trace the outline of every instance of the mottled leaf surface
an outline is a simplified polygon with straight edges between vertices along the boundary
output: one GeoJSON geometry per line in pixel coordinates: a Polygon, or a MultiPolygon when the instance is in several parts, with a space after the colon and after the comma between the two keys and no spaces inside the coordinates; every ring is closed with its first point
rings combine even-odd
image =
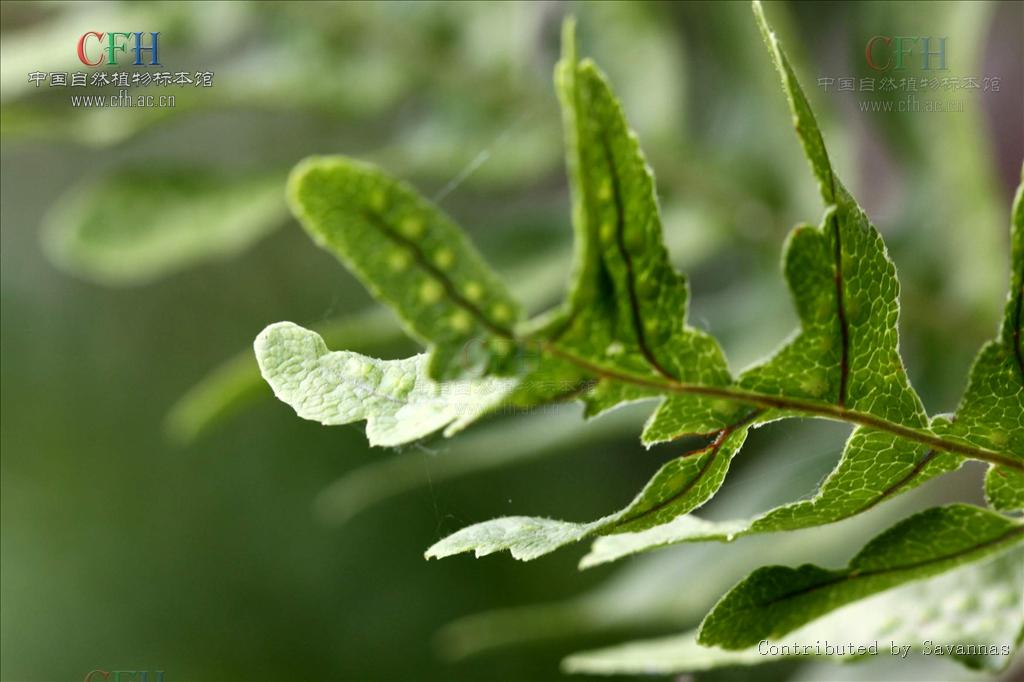
{"type": "MultiPolygon", "coordinates": [[[[239,412],[260,397],[272,395],[262,378],[258,365],[253,363],[252,348],[246,348],[214,368],[178,400],[170,409],[165,419],[165,429],[169,437],[180,444],[188,444],[220,422],[239,412]]],[[[314,326],[314,331],[321,335],[328,346],[344,345],[351,350],[367,352],[387,345],[402,336],[392,315],[384,309],[375,306],[372,310],[328,320],[314,326]]]]}
{"type": "MultiPolygon", "coordinates": [[[[801,322],[801,331],[768,361],[743,373],[739,385],[760,392],[813,400],[827,398],[843,408],[879,416],[885,420],[916,428],[926,425],[922,404],[910,386],[898,352],[898,282],[879,235],[836,177],[809,104],[759,4],[753,7],[767,46],[781,76],[798,134],[828,207],[820,230],[803,225],[792,232],[785,250],[784,270],[801,322]]],[[[625,536],[600,538],[582,565],[594,565],[656,546],[694,540],[728,541],[751,533],[785,531],[842,520],[960,466],[962,456],[863,425],[855,429],[837,466],[811,499],[785,505],[749,521],[729,521],[716,531],[713,524],[684,521],[625,536]]],[[[940,417],[932,423],[938,434],[974,434],[970,442],[998,452],[1013,451],[1024,457],[1024,397],[1019,372],[1013,373],[1013,343],[1019,344],[1021,230],[1014,228],[1014,295],[1008,303],[1001,339],[983,350],[973,372],[968,393],[954,423],[940,417]]],[[[1018,509],[1024,496],[1024,477],[1018,470],[996,465],[987,476],[986,491],[996,508],[1018,509]]],[[[658,434],[659,422],[679,420],[691,411],[684,398],[669,398],[647,429],[658,434]]],[[[1015,226],[1022,218],[1019,198],[1014,209],[1015,226]]]]}
{"type": "MultiPolygon", "coordinates": [[[[606,79],[593,63],[577,59],[572,20],[566,22],[556,80],[565,133],[576,250],[565,303],[539,318],[521,322],[516,304],[450,220],[406,186],[363,164],[339,158],[308,160],[293,172],[289,193],[293,209],[315,240],[337,254],[376,296],[396,310],[410,333],[430,346],[430,356],[383,362],[328,351],[309,337],[272,358],[269,380],[300,415],[333,424],[367,418],[370,436],[384,430],[395,443],[445,427],[461,426],[496,404],[485,401],[452,413],[442,389],[489,374],[510,376],[493,398],[521,408],[580,398],[591,418],[630,402],[660,400],[642,432],[647,445],[690,436],[704,441],[662,466],[639,494],[622,510],[588,523],[513,515],[469,526],[439,541],[425,553],[429,559],[470,551],[479,556],[506,550],[518,559],[532,559],[589,536],[600,535],[584,567],[671,542],[715,540],[822,525],[855,516],[974,458],[994,464],[986,489],[994,507],[1011,510],[1019,504],[1024,458],[1018,436],[1024,414],[1020,344],[1021,290],[1019,207],[1014,209],[1014,271],[1008,312],[999,339],[983,352],[956,417],[929,417],[907,376],[899,351],[899,282],[880,234],[836,175],[810,104],[757,2],[754,15],[784,88],[796,130],[826,206],[820,224],[795,227],[786,243],[782,269],[799,318],[799,328],[768,358],[733,377],[715,339],[687,324],[688,288],[665,249],[653,175],[606,79]],[[750,429],[775,420],[797,418],[832,419],[854,427],[838,464],[813,495],[747,519],[714,523],[688,515],[716,494],[750,429]],[[375,371],[368,387],[355,375],[375,371]],[[299,370],[286,361],[296,354],[299,370]]],[[[876,538],[844,569],[769,567],[756,572],[723,599],[702,625],[701,642],[737,651],[764,637],[782,636],[851,602],[979,560],[1018,541],[1022,526],[993,512],[955,504],[916,515],[876,538]]]]}
{"type": "MultiPolygon", "coordinates": [[[[552,347],[556,360],[543,366],[553,374],[566,364],[557,360],[562,352],[587,359],[587,367],[564,370],[566,379],[589,376],[599,383],[583,395],[590,417],[627,402],[658,396],[660,391],[610,378],[608,373],[624,372],[632,376],[690,381],[710,385],[727,385],[731,380],[724,357],[713,338],[684,324],[688,294],[685,280],[671,265],[664,245],[652,174],[605,78],[591,62],[577,63],[572,23],[568,22],[563,39],[563,58],[556,70],[556,83],[563,107],[577,249],[568,302],[541,326],[540,336],[552,347]]],[[[471,550],[479,556],[506,549],[517,559],[532,559],[595,533],[651,527],[695,508],[711,497],[722,484],[730,462],[762,412],[733,402],[683,395],[682,401],[694,408],[674,424],[674,433],[663,429],[649,441],[674,439],[685,432],[706,435],[708,443],[665,464],[629,506],[619,512],[587,524],[526,517],[505,517],[467,527],[430,547],[426,554],[433,559],[471,550]]]]}

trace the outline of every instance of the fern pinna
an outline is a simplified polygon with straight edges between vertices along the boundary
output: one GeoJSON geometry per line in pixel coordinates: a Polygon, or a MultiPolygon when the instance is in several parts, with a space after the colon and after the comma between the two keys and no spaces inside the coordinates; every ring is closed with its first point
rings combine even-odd
{"type": "MultiPolygon", "coordinates": [[[[984,490],[990,509],[958,504],[931,509],[903,520],[868,543],[844,569],[764,567],[731,589],[675,652],[710,647],[724,664],[741,660],[757,642],[827,627],[827,613],[885,590],[929,587],[951,570],[972,572],[1020,603],[1023,524],[1010,513],[1024,509],[1024,355],[1021,344],[1024,267],[1024,202],[1018,190],[1012,213],[1012,279],[1000,334],[979,352],[957,414],[929,417],[909,380],[898,349],[899,283],[880,235],[835,173],[807,99],[758,2],[753,11],[787,97],[796,130],[826,206],[819,225],[799,225],[789,234],[782,265],[801,327],[769,358],[734,377],[715,338],[687,324],[688,282],[671,266],[662,233],[653,175],[606,79],[594,63],[577,59],[573,21],[566,21],[555,81],[562,108],[576,247],[569,292],[562,306],[536,319],[524,319],[520,305],[451,220],[406,185],[367,165],[342,157],[309,158],[292,172],[288,194],[293,211],[315,241],[338,256],[429,350],[409,359],[384,361],[328,348],[318,334],[291,323],[271,324],[254,342],[263,378],[301,417],[332,425],[364,420],[372,445],[402,444],[442,430],[449,436],[502,406],[526,409],[561,400],[582,400],[591,418],[629,401],[658,400],[640,438],[648,445],[699,435],[704,442],[663,465],[627,507],[588,523],[519,516],[498,518],[462,529],[426,550],[428,559],[472,551],[479,557],[502,549],[525,561],[586,538],[596,538],[581,565],[591,566],[672,543],[731,540],[742,536],[796,530],[849,518],[974,459],[990,464],[984,490]],[[777,507],[753,518],[714,523],[690,514],[716,494],[751,428],[798,416],[842,421],[854,426],[840,461],[813,497],[777,507]]],[[[1019,645],[1024,621],[1020,608],[1001,611],[992,636],[1019,645]]],[[[990,656],[961,655],[970,664],[1001,665],[1010,658],[1009,644],[990,656]]],[[[943,636],[952,642],[972,638],[966,624],[949,623],[943,636]]]]}

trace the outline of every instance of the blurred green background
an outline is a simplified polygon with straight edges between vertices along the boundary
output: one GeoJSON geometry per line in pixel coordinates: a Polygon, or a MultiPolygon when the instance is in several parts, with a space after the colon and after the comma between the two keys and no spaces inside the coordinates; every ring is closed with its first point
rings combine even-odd
{"type": "MultiPolygon", "coordinates": [[[[551,83],[562,16],[578,15],[582,48],[608,72],[655,171],[673,260],[692,278],[692,322],[719,336],[736,370],[773,349],[796,324],[777,264],[788,228],[823,213],[747,3],[3,3],[1,10],[2,218],[2,679],[80,681],[91,669],[165,671],[165,680],[535,680],[559,678],[559,659],[577,649],[690,628],[730,584],[764,562],[842,564],[881,524],[938,500],[979,500],[979,470],[972,467],[842,525],[727,546],[683,547],[580,574],[575,567],[583,547],[526,565],[500,557],[424,562],[422,551],[462,525],[507,513],[590,519],[625,503],[673,449],[643,450],[637,436],[647,412],[633,408],[583,427],[576,407],[493,420],[450,442],[432,441],[398,451],[369,451],[359,426],[327,428],[300,420],[256,380],[248,347],[264,325],[281,319],[328,329],[332,345],[397,358],[414,348],[331,256],[317,249],[283,210],[283,177],[294,163],[311,153],[341,153],[367,159],[410,181],[454,216],[536,312],[560,299],[571,247],[559,114],[551,83]],[[77,38],[88,31],[158,31],[164,71],[214,71],[214,87],[177,89],[174,109],[83,109],[70,106],[70,89],[31,86],[28,73],[89,71],[74,58],[77,38]]],[[[1020,3],[868,3],[767,3],[815,107],[837,167],[886,239],[902,283],[902,346],[911,376],[931,413],[953,411],[974,353],[996,328],[1007,281],[1009,203],[1024,152],[1024,6],[1020,3]],[[818,77],[872,77],[862,47],[872,35],[948,36],[950,76],[999,76],[1000,90],[936,94],[965,100],[961,113],[864,112],[860,93],[823,92],[818,77]]],[[[809,493],[837,458],[847,429],[827,424],[798,424],[756,431],[709,515],[730,518],[809,493]]],[[[889,669],[880,661],[857,666],[775,663],[755,673],[762,679],[974,679],[976,675],[942,660],[889,669]]],[[[749,679],[750,670],[726,670],[699,679],[749,679]]]]}

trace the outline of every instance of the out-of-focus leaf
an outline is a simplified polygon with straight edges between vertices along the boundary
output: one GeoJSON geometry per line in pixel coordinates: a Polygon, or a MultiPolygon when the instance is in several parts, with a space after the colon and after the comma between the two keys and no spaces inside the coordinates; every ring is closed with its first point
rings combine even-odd
{"type": "Polygon", "coordinates": [[[275,174],[252,177],[236,177],[201,169],[138,169],[122,169],[112,174],[83,182],[64,195],[46,218],[43,235],[47,253],[55,263],[79,275],[109,285],[129,285],[145,283],[198,262],[234,255],[285,221],[284,176],[275,174]]]}
{"type": "Polygon", "coordinates": [[[413,450],[379,460],[347,473],[321,492],[315,500],[315,509],[320,519],[331,524],[342,524],[368,508],[407,491],[498,467],[516,464],[557,452],[569,447],[583,447],[626,432],[637,424],[642,418],[635,409],[620,410],[599,421],[587,424],[575,406],[567,405],[560,410],[518,415],[513,419],[472,431],[446,445],[443,452],[436,453],[413,450]]]}

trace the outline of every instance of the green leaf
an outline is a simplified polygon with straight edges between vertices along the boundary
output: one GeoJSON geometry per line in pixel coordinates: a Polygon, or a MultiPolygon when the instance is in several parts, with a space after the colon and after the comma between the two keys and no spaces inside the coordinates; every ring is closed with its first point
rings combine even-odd
{"type": "Polygon", "coordinates": [[[851,561],[845,569],[831,570],[808,564],[795,568],[772,566],[758,569],[724,596],[703,621],[698,638],[699,643],[734,650],[751,646],[764,639],[778,638],[839,607],[901,584],[935,575],[1019,544],[1024,538],[1024,524],[989,511],[959,504],[930,509],[906,519],[869,542],[851,561]]]}
{"type": "MultiPolygon", "coordinates": [[[[1016,191],[1011,220],[1011,278],[1009,292],[999,336],[981,349],[971,370],[968,386],[952,424],[943,429],[943,435],[954,437],[979,446],[1008,451],[1019,461],[1024,461],[1024,351],[1022,347],[1022,321],[1024,317],[1024,181],[1016,191]]],[[[1024,510],[1024,471],[993,463],[986,476],[985,491],[989,504],[994,508],[1005,511],[1024,510]]]]}
{"type": "Polygon", "coordinates": [[[920,399],[911,388],[898,349],[899,286],[894,266],[887,254],[882,238],[835,174],[820,131],[806,97],[776,37],[765,18],[760,2],[753,2],[753,10],[763,38],[782,81],[798,136],[818,182],[821,196],[828,207],[819,230],[798,226],[789,240],[784,260],[787,279],[801,319],[801,333],[765,364],[743,373],[740,384],[761,392],[831,401],[845,408],[875,415],[890,421],[918,428],[928,425],[920,399]]]}
{"type": "Polygon", "coordinates": [[[885,656],[927,651],[929,655],[953,658],[969,666],[993,671],[1005,668],[1019,645],[1024,619],[1024,610],[1020,610],[1020,595],[1024,588],[1024,550],[1015,547],[990,559],[972,563],[940,575],[897,587],[840,608],[777,640],[767,641],[749,648],[730,650],[698,644],[696,630],[675,636],[640,641],[575,654],[564,660],[563,669],[571,673],[664,675],[697,672],[721,667],[757,665],[784,658],[850,660],[868,660],[856,654],[856,648],[878,644],[878,654],[885,656]],[[825,648],[827,644],[844,646],[844,654],[825,648]],[[854,652],[851,656],[845,648],[852,643],[854,652]]]}
{"type": "MultiPolygon", "coordinates": [[[[607,80],[591,62],[577,60],[572,21],[566,22],[556,80],[565,131],[576,250],[565,304],[539,318],[520,323],[518,306],[453,224],[410,189],[367,166],[343,159],[309,159],[291,175],[291,206],[314,239],[337,254],[377,296],[396,310],[412,335],[430,345],[430,355],[380,362],[346,352],[329,353],[319,336],[290,324],[271,327],[256,342],[262,370],[277,394],[302,416],[331,424],[367,419],[371,442],[400,443],[446,427],[449,433],[503,402],[522,407],[581,397],[589,417],[633,401],[661,400],[641,436],[646,444],[698,436],[704,443],[666,463],[626,508],[587,524],[513,515],[464,528],[426,550],[428,559],[471,551],[480,556],[507,549],[517,559],[531,559],[588,536],[604,535],[585,565],[672,541],[734,537],[816,526],[855,516],[973,457],[1015,472],[1024,470],[1017,443],[1001,427],[982,433],[966,409],[954,419],[928,417],[908,378],[899,351],[899,283],[879,233],[837,177],[806,96],[757,2],[753,10],[787,96],[794,123],[826,207],[820,225],[794,228],[786,245],[783,268],[801,326],[770,358],[733,378],[716,340],[687,324],[688,283],[672,266],[664,242],[653,176],[607,80]],[[838,465],[813,497],[777,507],[751,520],[713,523],[686,515],[715,495],[750,429],[774,420],[815,416],[855,426],[838,465]],[[485,374],[515,376],[485,389],[485,397],[460,405],[447,390],[485,374]]],[[[956,505],[917,514],[874,539],[844,569],[767,567],[754,573],[721,600],[702,625],[699,642],[740,650],[764,637],[782,636],[842,606],[911,581],[923,580],[1013,546],[1024,538],[1021,522],[972,507],[956,505]]],[[[1019,385],[1005,383],[1008,375],[982,363],[984,427],[995,416],[1015,428],[1023,416],[1019,385]]],[[[1011,295],[1001,362],[1020,356],[1021,295],[1011,295]]],[[[988,487],[997,507],[1013,501],[1018,482],[1002,478],[988,487]]],[[[1014,292],[1020,292],[1019,257],[1015,255],[1014,292]]]]}
{"type": "Polygon", "coordinates": [[[514,373],[518,361],[512,332],[521,315],[519,307],[502,282],[450,219],[410,188],[368,165],[341,157],[313,157],[299,164],[290,175],[288,194],[292,210],[316,243],[335,254],[378,299],[392,307],[410,334],[430,346],[429,375],[435,379],[447,379],[474,372],[514,373]]]}
{"type": "MultiPolygon", "coordinates": [[[[583,394],[589,417],[626,402],[658,396],[660,391],[607,378],[609,372],[726,386],[731,380],[722,351],[711,337],[684,324],[688,294],[685,279],[672,267],[663,240],[653,176],[605,78],[590,61],[577,63],[573,23],[567,20],[563,33],[563,57],[556,70],[556,83],[562,102],[577,249],[568,299],[563,308],[544,320],[538,333],[555,358],[541,362],[538,373],[558,375],[569,385],[588,374],[600,380],[597,387],[583,394]],[[566,353],[587,359],[588,367],[571,367],[557,358],[566,353]]],[[[472,550],[478,557],[507,548],[515,558],[529,560],[598,532],[646,528],[692,510],[710,498],[722,483],[733,455],[738,451],[760,411],[686,395],[681,400],[692,407],[683,425],[688,432],[711,435],[707,444],[664,465],[628,507],[616,513],[587,524],[528,517],[505,517],[464,528],[426,550],[427,558],[438,558],[472,550]]]]}
{"type": "Polygon", "coordinates": [[[427,376],[427,355],[398,360],[378,360],[348,351],[329,352],[321,336],[287,321],[268,326],[257,338],[254,347],[261,373],[279,399],[293,407],[300,417],[327,425],[345,424],[367,420],[367,436],[371,445],[394,446],[418,439],[444,428],[446,436],[457,432],[502,402],[514,384],[514,380],[504,379],[463,380],[438,384],[427,376]]]}
{"type": "MultiPolygon", "coordinates": [[[[784,271],[801,323],[800,331],[767,361],[748,370],[733,385],[717,343],[683,323],[687,298],[685,280],[670,266],[661,239],[652,176],[606,82],[589,62],[576,65],[572,25],[567,23],[564,55],[556,74],[564,112],[577,244],[575,272],[567,305],[542,328],[554,356],[569,357],[601,382],[584,396],[589,416],[629,401],[669,394],[646,425],[642,439],[648,444],[700,433],[709,443],[665,465],[626,509],[588,524],[508,516],[465,528],[428,549],[428,558],[473,550],[478,556],[507,548],[519,559],[531,559],[596,533],[630,535],[599,540],[584,566],[676,541],[727,540],[747,534],[798,529],[845,519],[961,465],[962,455],[937,446],[920,398],[912,389],[898,351],[899,284],[881,237],[836,177],[810,107],[758,3],[755,14],[786,91],[799,136],[828,206],[821,227],[799,226],[792,232],[785,248],[784,271]],[[714,524],[692,518],[656,528],[702,505],[717,491],[750,426],[809,413],[858,423],[839,463],[814,498],[780,507],[753,520],[714,524]]],[[[982,443],[980,447],[1002,449],[999,443],[982,443]]]]}
{"type": "Polygon", "coordinates": [[[827,207],[821,227],[798,226],[789,237],[784,256],[784,272],[802,324],[799,333],[766,362],[742,373],[739,386],[760,393],[824,402],[920,430],[928,425],[922,403],[911,387],[899,353],[898,327],[899,303],[895,268],[886,251],[880,235],[835,174],[815,117],[776,36],[765,19],[760,3],[752,5],[764,40],[782,81],[797,132],[827,207]]]}
{"type": "MultiPolygon", "coordinates": [[[[924,447],[876,430],[857,427],[848,441],[840,461],[811,498],[782,505],[750,519],[710,522],[691,516],[680,517],[658,526],[637,532],[610,535],[597,539],[589,552],[581,561],[580,568],[589,568],[634,554],[677,543],[705,541],[730,542],[749,535],[795,530],[839,521],[864,512],[894,496],[910,490],[931,479],[959,468],[964,460],[958,455],[924,447]]],[[[938,418],[936,423],[949,423],[938,418]]]]}
{"type": "MultiPolygon", "coordinates": [[[[860,546],[877,533],[878,524],[886,525],[928,502],[920,495],[909,495],[870,515],[863,515],[844,524],[840,534],[824,526],[799,533],[755,537],[734,545],[708,543],[660,552],[626,564],[593,587],[559,600],[491,610],[464,616],[443,627],[436,639],[445,656],[462,657],[502,647],[558,638],[578,638],[584,634],[605,637],[625,632],[678,630],[690,627],[703,617],[725,591],[770,557],[776,563],[805,560],[809,556],[820,562],[846,562],[851,545],[860,546]],[[699,590],[679,589],[681,575],[689,584],[702,586],[699,590]]],[[[726,487],[718,494],[717,507],[749,514],[812,483],[827,462],[836,428],[826,424],[806,422],[786,426],[787,438],[771,441],[758,449],[733,486],[726,487]],[[800,456],[800,466],[778,466],[778,456],[800,456]]],[[[628,411],[628,407],[590,424],[596,428],[628,411]]],[[[455,446],[470,434],[452,442],[455,446]]]]}
{"type": "MultiPolygon", "coordinates": [[[[246,347],[214,368],[183,395],[171,408],[165,420],[165,429],[171,438],[181,444],[190,443],[230,417],[241,412],[260,398],[272,396],[252,359],[251,347],[246,347]]],[[[328,347],[341,347],[363,353],[373,352],[382,343],[390,348],[402,334],[390,311],[376,305],[372,310],[338,318],[311,327],[323,336],[328,347]]],[[[549,305],[564,277],[567,254],[558,249],[533,259],[510,272],[508,278],[513,291],[528,309],[537,310],[549,305]]],[[[567,363],[547,362],[523,380],[509,399],[510,404],[520,407],[528,407],[556,400],[562,400],[574,393],[584,392],[591,383],[576,367],[567,363]]],[[[678,260],[696,262],[703,258],[708,246],[693,238],[693,233],[685,230],[676,230],[665,233],[678,260]]]]}
{"type": "Polygon", "coordinates": [[[75,274],[108,285],[134,285],[146,283],[199,262],[235,255],[283,222],[287,215],[283,194],[283,177],[275,174],[246,177],[233,177],[206,169],[160,169],[138,168],[122,170],[76,185],[63,196],[44,219],[43,244],[52,261],[75,274]]]}
{"type": "Polygon", "coordinates": [[[563,28],[563,56],[556,69],[556,86],[561,102],[566,144],[566,157],[572,196],[576,251],[567,301],[538,334],[554,348],[554,354],[567,353],[586,359],[599,370],[589,373],[603,383],[587,397],[589,415],[597,414],[625,401],[658,396],[659,391],[613,382],[602,376],[609,369],[656,377],[723,385],[731,381],[726,362],[716,341],[704,333],[686,325],[688,291],[685,278],[673,268],[665,248],[653,174],[603,73],[590,61],[577,62],[573,21],[567,20],[563,28]]]}
{"type": "MultiPolygon", "coordinates": [[[[192,387],[171,407],[165,421],[165,428],[169,436],[180,444],[190,443],[217,424],[243,410],[261,396],[272,396],[252,359],[251,347],[246,347],[216,367],[192,387]]],[[[380,348],[399,350],[398,340],[405,338],[392,313],[383,307],[375,306],[367,310],[328,320],[311,327],[322,336],[329,347],[341,347],[363,353],[380,352],[380,348]]],[[[551,287],[564,276],[564,265],[558,252],[548,257],[532,261],[515,270],[509,278],[517,284],[516,291],[526,306],[536,309],[551,301],[551,287]]],[[[574,371],[566,375],[532,376],[532,382],[524,381],[509,398],[509,403],[521,407],[548,401],[548,395],[557,396],[579,386],[580,375],[574,371]],[[543,399],[536,398],[544,389],[548,392],[543,399]]]]}
{"type": "MultiPolygon", "coordinates": [[[[880,236],[834,174],[820,131],[803,92],[758,2],[753,8],[767,46],[782,80],[799,137],[828,207],[821,227],[799,226],[791,233],[784,253],[784,271],[801,323],[801,331],[769,360],[742,373],[739,386],[759,393],[836,404],[843,411],[856,411],[916,430],[928,423],[921,401],[911,387],[898,352],[898,281],[880,236]]],[[[582,564],[590,566],[653,547],[691,540],[729,540],[753,533],[783,531],[834,522],[866,510],[892,496],[959,467],[963,457],[885,430],[863,426],[855,429],[837,466],[812,499],[785,505],[748,522],[730,521],[719,530],[704,522],[681,520],[666,527],[624,537],[600,539],[582,564]]],[[[645,438],[668,436],[693,409],[685,396],[669,398],[645,430],[645,438]]],[[[1023,393],[1016,393],[1017,409],[1005,408],[1005,415],[1024,420],[1023,393]]],[[[1008,442],[974,442],[981,446],[1002,452],[1008,442]]],[[[945,433],[949,421],[936,420],[936,428],[945,433]]]]}

